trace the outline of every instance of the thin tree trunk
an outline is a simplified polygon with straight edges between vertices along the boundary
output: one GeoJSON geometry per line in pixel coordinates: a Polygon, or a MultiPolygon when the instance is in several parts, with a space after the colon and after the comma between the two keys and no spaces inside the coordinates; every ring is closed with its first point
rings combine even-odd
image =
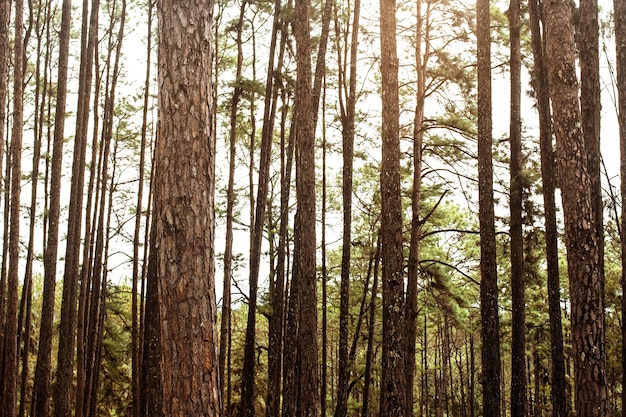
{"type": "MultiPolygon", "coordinates": [[[[255,403],[254,385],[256,349],[256,317],[258,284],[265,219],[270,171],[272,142],[275,113],[275,106],[272,102],[274,59],[278,29],[277,21],[279,16],[280,1],[276,1],[274,23],[270,47],[267,78],[266,82],[265,95],[264,121],[262,131],[256,204],[251,215],[251,245],[250,250],[248,311],[241,382],[241,407],[245,417],[251,417],[255,415],[254,401],[255,403]]],[[[254,154],[251,147],[251,159],[254,154]]],[[[254,143],[253,136],[250,143],[254,143]]]]}
{"type": "MultiPolygon", "coordinates": [[[[345,112],[342,105],[342,149],[343,161],[342,184],[343,220],[340,295],[339,330],[338,375],[337,400],[334,417],[345,417],[347,412],[348,388],[350,377],[350,366],[348,354],[350,277],[352,240],[351,236],[352,222],[353,165],[355,130],[355,111],[357,95],[356,87],[357,75],[357,60],[360,6],[360,0],[356,0],[354,5],[350,49],[349,86],[347,91],[345,112]]],[[[340,68],[341,79],[345,85],[345,71],[340,68]]],[[[344,102],[340,95],[340,103],[344,102]]]]}
{"type": "Polygon", "coordinates": [[[575,405],[577,415],[605,416],[607,411],[606,360],[604,337],[603,284],[599,248],[597,240],[590,180],[587,167],[585,143],[581,129],[581,119],[578,97],[578,87],[575,66],[574,32],[571,23],[571,4],[564,0],[551,0],[544,5],[546,21],[546,55],[548,60],[550,91],[554,113],[553,117],[557,148],[557,158],[560,177],[563,204],[565,239],[570,287],[573,359],[574,363],[575,405]]]}
{"type": "Polygon", "coordinates": [[[72,220],[68,225],[63,292],[61,311],[61,320],[59,328],[59,349],[55,388],[54,392],[55,404],[54,408],[56,417],[65,417],[71,413],[72,405],[72,394],[76,338],[77,296],[79,272],[83,198],[85,170],[85,158],[93,61],[97,37],[97,29],[99,5],[99,0],[93,0],[89,24],[88,35],[86,35],[87,25],[85,21],[87,10],[83,10],[83,37],[81,41],[83,48],[81,52],[81,66],[78,99],[76,130],[72,168],[72,177],[70,195],[69,216],[72,220]]]}
{"type": "Polygon", "coordinates": [[[60,40],[57,82],[57,89],[51,174],[50,181],[50,199],[48,213],[48,226],[47,239],[44,254],[44,281],[39,342],[34,380],[32,416],[47,417],[49,413],[50,379],[55,294],[60,210],[60,194],[62,170],[65,112],[66,105],[69,45],[69,38],[71,23],[71,0],[64,0],[62,5],[61,28],[59,35],[60,40]]]}
{"type": "Polygon", "coordinates": [[[527,408],[526,402],[525,345],[525,293],[523,227],[523,203],[522,198],[523,188],[522,184],[523,166],[521,127],[521,73],[520,28],[520,0],[510,0],[508,14],[510,36],[510,71],[511,75],[510,86],[511,96],[510,111],[510,241],[511,277],[512,319],[511,354],[511,417],[525,417],[527,408]]]}
{"type": "Polygon", "coordinates": [[[416,43],[415,52],[417,79],[416,102],[413,125],[413,180],[411,198],[411,229],[409,247],[406,319],[406,376],[407,380],[406,389],[406,398],[407,402],[406,417],[413,417],[414,391],[414,383],[416,368],[417,319],[418,311],[418,289],[420,222],[419,214],[421,205],[422,146],[424,133],[423,128],[425,93],[426,64],[429,52],[428,43],[422,57],[422,40],[424,28],[424,22],[422,16],[422,0],[416,0],[416,43]]]}
{"type": "MultiPolygon", "coordinates": [[[[34,117],[34,126],[33,131],[34,137],[33,166],[31,178],[31,200],[29,212],[29,231],[28,246],[26,258],[26,266],[18,326],[19,331],[24,335],[18,345],[22,353],[22,372],[21,376],[19,417],[24,417],[27,411],[29,390],[27,389],[30,376],[29,356],[31,351],[31,330],[33,261],[34,253],[35,229],[37,210],[37,197],[42,138],[46,95],[46,88],[47,80],[43,78],[44,89],[41,88],[42,80],[41,59],[48,60],[46,56],[42,57],[42,33],[41,28],[42,14],[41,5],[39,5],[36,18],[33,16],[32,3],[30,9],[30,23],[36,25],[37,47],[37,57],[35,66],[34,117]]],[[[47,69],[47,61],[43,66],[47,69]]]]}
{"type": "MultiPolygon", "coordinates": [[[[620,145],[620,176],[622,179],[626,178],[626,116],[626,72],[626,2],[619,0],[614,0],[615,41],[616,45],[616,60],[617,80],[619,125],[620,145]]],[[[626,324],[626,290],[626,204],[622,204],[621,209],[621,227],[620,231],[621,245],[621,258],[622,270],[621,275],[622,297],[621,315],[622,319],[622,387],[626,386],[626,324]]],[[[622,202],[626,200],[626,180],[621,180],[620,191],[622,202]]],[[[626,389],[622,389],[622,416],[626,417],[626,389]]]]}
{"type": "Polygon", "coordinates": [[[139,269],[141,220],[143,215],[143,194],[145,182],[145,175],[148,119],[151,79],[152,37],[152,29],[154,6],[154,1],[148,1],[146,61],[146,74],[144,84],[144,91],[142,115],[141,140],[140,150],[139,173],[133,244],[133,260],[131,306],[132,323],[131,336],[132,364],[131,386],[132,394],[132,417],[140,417],[141,374],[142,370],[141,359],[141,324],[139,319],[140,313],[138,298],[139,294],[138,284],[140,276],[139,269]]]}
{"type": "MultiPolygon", "coordinates": [[[[234,185],[238,112],[239,102],[242,91],[240,84],[236,82],[232,93],[230,113],[229,152],[229,167],[227,191],[226,226],[225,248],[223,262],[224,269],[222,306],[219,355],[219,374],[222,399],[226,396],[225,378],[226,360],[231,328],[231,281],[233,249],[233,227],[235,198],[234,185]]],[[[246,1],[241,1],[239,19],[236,25],[237,62],[235,80],[241,79],[243,61],[242,40],[243,21],[246,5],[246,1]]],[[[222,413],[226,414],[227,404],[222,401],[222,413]]],[[[249,376],[242,373],[242,387],[244,379],[249,376]]]]}
{"type": "Polygon", "coordinates": [[[493,172],[492,153],[492,111],[491,88],[490,4],[489,0],[476,0],[478,79],[478,150],[479,208],[480,237],[481,259],[480,263],[481,279],[480,291],[481,311],[482,363],[483,409],[484,417],[499,417],[501,413],[501,371],[499,339],[498,292],[496,261],[496,246],[494,216],[493,172]]]}
{"type": "Polygon", "coordinates": [[[2,401],[2,415],[9,417],[14,417],[17,413],[18,349],[17,343],[18,335],[18,297],[20,250],[20,232],[21,206],[20,202],[21,190],[21,163],[24,98],[24,46],[23,42],[24,32],[23,16],[24,12],[24,0],[15,1],[14,44],[13,122],[11,138],[11,172],[10,205],[9,248],[9,262],[7,282],[7,299],[6,320],[4,324],[4,346],[2,359],[4,363],[2,401]]]}
{"type": "MultiPolygon", "coordinates": [[[[281,377],[282,373],[281,366],[281,359],[283,351],[283,332],[285,297],[286,259],[288,248],[289,202],[291,183],[291,176],[293,163],[295,143],[295,135],[290,131],[285,150],[285,140],[287,120],[289,108],[287,104],[287,91],[283,88],[282,99],[284,104],[281,116],[281,189],[279,238],[277,262],[277,273],[272,295],[272,316],[269,326],[268,374],[268,386],[267,417],[279,416],[280,410],[281,377]]],[[[283,35],[281,50],[283,49],[285,39],[283,35]]]]}
{"type": "Polygon", "coordinates": [[[529,0],[529,15],[534,62],[536,75],[533,86],[536,92],[537,102],[537,108],[539,116],[541,167],[544,207],[548,293],[552,373],[551,396],[553,413],[553,417],[566,417],[566,391],[565,366],[561,317],[558,254],[558,236],[556,214],[555,187],[555,157],[552,142],[551,120],[548,85],[548,76],[544,58],[544,44],[539,24],[539,12],[537,0],[529,0]]]}
{"type": "Polygon", "coordinates": [[[371,381],[372,379],[372,369],[374,354],[374,339],[376,312],[376,300],[377,296],[380,258],[381,247],[380,244],[380,233],[378,233],[374,258],[374,266],[373,275],[374,275],[369,306],[368,340],[366,355],[366,363],[364,373],[363,402],[362,401],[361,417],[368,417],[370,414],[369,410],[371,381]]]}
{"type": "Polygon", "coordinates": [[[140,396],[140,416],[145,417],[160,417],[164,416],[162,404],[163,397],[161,379],[161,338],[160,327],[161,319],[159,309],[160,302],[158,293],[157,272],[158,256],[156,238],[156,230],[154,226],[150,228],[150,249],[146,275],[145,312],[143,346],[142,352],[143,356],[142,378],[140,396]]]}

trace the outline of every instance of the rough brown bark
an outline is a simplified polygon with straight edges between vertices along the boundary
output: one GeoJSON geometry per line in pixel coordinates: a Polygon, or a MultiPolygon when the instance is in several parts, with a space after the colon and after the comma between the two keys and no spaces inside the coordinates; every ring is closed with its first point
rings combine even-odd
{"type": "Polygon", "coordinates": [[[159,21],[159,139],[155,153],[155,215],[157,262],[157,273],[160,299],[163,415],[215,416],[221,413],[219,386],[214,281],[214,172],[215,142],[211,115],[214,110],[211,70],[212,46],[212,0],[196,1],[180,1],[162,0],[157,5],[159,21]]]}
{"type": "Polygon", "coordinates": [[[561,183],[565,237],[570,287],[572,333],[575,391],[575,406],[577,415],[592,416],[605,416],[607,412],[606,362],[604,336],[603,290],[600,257],[592,205],[591,184],[587,168],[585,142],[582,134],[575,61],[574,34],[571,18],[572,14],[570,2],[565,0],[549,0],[544,5],[546,24],[546,54],[548,61],[550,92],[554,114],[553,118],[557,147],[557,160],[561,183]]]}
{"type": "Polygon", "coordinates": [[[481,281],[480,290],[481,312],[483,415],[487,417],[499,417],[501,413],[501,369],[499,343],[498,288],[496,264],[496,245],[494,219],[493,172],[492,151],[492,112],[491,89],[491,48],[489,0],[476,0],[477,36],[478,106],[478,164],[480,237],[481,259],[480,263],[481,281]]]}
{"type": "Polygon", "coordinates": [[[524,265],[524,245],[522,225],[523,205],[522,196],[523,166],[521,127],[521,67],[520,34],[521,23],[520,16],[520,0],[510,0],[508,14],[510,37],[510,89],[511,93],[510,114],[510,247],[511,273],[512,321],[511,352],[511,417],[525,417],[527,408],[526,399],[525,330],[525,288],[524,265]]]}
{"type": "Polygon", "coordinates": [[[551,398],[554,417],[566,417],[566,389],[565,366],[561,318],[559,270],[558,259],[558,235],[556,215],[555,186],[555,157],[552,142],[551,117],[549,98],[548,75],[544,56],[544,45],[543,38],[539,23],[540,19],[538,0],[529,0],[529,19],[535,71],[533,86],[536,92],[539,119],[540,139],[541,168],[544,208],[547,271],[551,353],[551,398]]]}
{"type": "Polygon", "coordinates": [[[316,416],[319,411],[318,349],[317,338],[316,244],[315,161],[315,122],[316,107],[313,102],[310,19],[311,5],[310,0],[295,0],[295,18],[293,24],[296,43],[297,78],[294,100],[294,117],[296,148],[296,176],[297,218],[299,230],[297,245],[298,269],[294,277],[297,281],[300,301],[298,335],[298,354],[300,370],[298,415],[303,417],[316,416]]]}
{"type": "Polygon", "coordinates": [[[579,18],[578,41],[580,72],[581,76],[580,89],[581,124],[583,133],[587,162],[587,166],[591,187],[591,206],[593,214],[593,218],[599,253],[599,264],[602,283],[604,287],[604,242],[603,211],[601,173],[600,131],[601,117],[601,94],[599,60],[599,37],[598,0],[581,0],[578,13],[579,18]]]}
{"type": "Polygon", "coordinates": [[[402,214],[400,184],[399,102],[398,81],[398,62],[396,46],[396,0],[380,0],[381,60],[382,102],[382,162],[380,178],[382,208],[381,229],[382,253],[383,333],[383,350],[380,410],[390,417],[404,417],[406,410],[406,380],[404,335],[405,331],[405,305],[402,240],[402,214]]]}

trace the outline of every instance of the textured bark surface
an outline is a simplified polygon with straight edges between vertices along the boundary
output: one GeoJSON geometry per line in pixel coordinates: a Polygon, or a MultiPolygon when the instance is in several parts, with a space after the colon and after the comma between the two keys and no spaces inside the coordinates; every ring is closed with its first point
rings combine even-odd
{"type": "Polygon", "coordinates": [[[548,295],[551,347],[551,373],[552,383],[551,398],[554,417],[565,417],[567,413],[565,366],[561,318],[558,237],[556,214],[555,187],[555,157],[552,142],[551,117],[549,97],[548,76],[543,47],[543,38],[539,23],[539,9],[537,0],[529,0],[529,17],[535,72],[534,84],[537,100],[537,109],[539,117],[540,139],[541,169],[544,207],[548,295]]]}
{"type": "Polygon", "coordinates": [[[499,417],[501,413],[500,409],[501,369],[499,343],[498,288],[496,262],[496,245],[494,219],[493,173],[492,150],[492,110],[491,94],[490,23],[489,0],[477,0],[476,7],[477,28],[478,98],[478,155],[479,213],[481,260],[480,264],[481,278],[480,294],[481,306],[482,368],[483,403],[483,416],[488,417],[499,417]]]}
{"type": "Polygon", "coordinates": [[[587,162],[587,166],[591,187],[591,205],[598,246],[601,278],[604,282],[604,242],[601,170],[600,134],[601,114],[601,94],[599,60],[599,37],[598,0],[581,0],[579,8],[579,36],[578,40],[579,60],[581,79],[580,97],[581,119],[587,162]]]}
{"type": "Polygon", "coordinates": [[[219,388],[214,281],[214,143],[211,114],[214,110],[211,74],[212,38],[211,26],[213,5],[211,0],[193,0],[183,1],[163,0],[158,3],[159,33],[159,138],[155,153],[155,215],[157,262],[157,273],[160,299],[163,414],[169,416],[215,416],[221,413],[219,388]]]}
{"type": "Polygon", "coordinates": [[[294,103],[294,125],[295,123],[297,165],[296,174],[297,208],[299,224],[299,236],[298,251],[295,256],[299,257],[299,270],[297,276],[300,294],[300,310],[298,351],[300,364],[299,405],[299,415],[305,417],[317,415],[319,406],[317,324],[316,263],[315,254],[316,250],[315,171],[314,147],[315,143],[315,116],[313,100],[310,27],[310,0],[296,0],[295,5],[294,34],[296,41],[297,79],[294,103]]]}
{"type": "Polygon", "coordinates": [[[566,0],[549,0],[544,5],[546,24],[546,44],[555,136],[557,145],[557,164],[560,175],[570,290],[576,414],[582,416],[603,416],[607,414],[606,364],[604,334],[603,288],[599,252],[592,205],[591,183],[587,170],[586,150],[581,129],[581,119],[578,97],[578,85],[575,67],[574,33],[572,27],[570,2],[566,0]]]}
{"type": "Polygon", "coordinates": [[[387,417],[397,417],[404,416],[406,409],[406,380],[404,336],[405,330],[405,309],[402,242],[402,222],[400,182],[399,109],[398,76],[398,62],[396,44],[396,0],[380,0],[382,104],[382,161],[380,181],[382,207],[381,230],[382,252],[383,338],[381,395],[380,409],[387,417]]]}

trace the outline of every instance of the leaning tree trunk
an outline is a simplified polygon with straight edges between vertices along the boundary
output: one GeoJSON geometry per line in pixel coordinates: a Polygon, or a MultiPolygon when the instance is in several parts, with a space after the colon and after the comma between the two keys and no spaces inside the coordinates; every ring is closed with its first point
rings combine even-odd
{"type": "Polygon", "coordinates": [[[590,177],[587,168],[586,151],[581,125],[581,117],[578,98],[578,84],[576,75],[574,33],[571,21],[571,3],[566,0],[551,0],[544,4],[546,23],[546,49],[548,61],[549,76],[557,150],[557,160],[561,184],[565,237],[570,287],[573,361],[574,365],[575,397],[576,414],[582,416],[605,416],[607,412],[606,361],[604,331],[603,288],[602,273],[600,267],[600,253],[596,235],[590,177]]]}

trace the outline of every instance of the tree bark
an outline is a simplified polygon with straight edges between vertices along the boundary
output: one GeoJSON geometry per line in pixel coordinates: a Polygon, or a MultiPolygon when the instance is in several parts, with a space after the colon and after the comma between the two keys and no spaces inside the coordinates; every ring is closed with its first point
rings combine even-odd
{"type": "Polygon", "coordinates": [[[484,417],[499,417],[501,413],[501,375],[498,304],[498,293],[496,247],[494,214],[492,143],[491,59],[490,12],[490,0],[477,0],[476,5],[477,32],[478,110],[478,170],[480,239],[481,259],[480,263],[481,281],[480,290],[481,312],[483,411],[484,417]]]}
{"type": "Polygon", "coordinates": [[[297,219],[299,230],[297,247],[298,269],[294,277],[297,281],[300,302],[298,336],[298,353],[300,369],[298,416],[307,417],[317,416],[319,409],[319,383],[318,372],[316,262],[315,159],[315,116],[317,108],[314,104],[312,84],[310,14],[311,5],[310,0],[296,0],[294,12],[295,18],[293,23],[296,46],[297,79],[294,100],[294,118],[296,146],[296,173],[297,219]]]}
{"type": "Polygon", "coordinates": [[[398,80],[398,60],[396,46],[396,0],[380,0],[382,108],[382,162],[380,180],[382,207],[381,232],[382,252],[383,338],[381,395],[380,410],[390,417],[404,417],[407,407],[406,401],[405,334],[405,305],[402,240],[402,213],[400,183],[399,101],[398,80]]]}
{"type": "Polygon", "coordinates": [[[550,0],[544,4],[546,23],[546,48],[549,72],[550,92],[554,114],[553,118],[557,147],[557,161],[560,174],[564,220],[572,317],[572,341],[575,389],[575,406],[577,415],[594,416],[605,416],[607,411],[606,360],[604,334],[603,288],[602,273],[600,267],[600,254],[597,238],[591,190],[591,181],[587,170],[586,150],[582,131],[575,63],[574,33],[572,25],[571,3],[564,0],[550,0]]]}
{"type": "Polygon", "coordinates": [[[157,274],[160,299],[163,415],[215,416],[221,413],[219,388],[214,271],[214,172],[215,142],[211,115],[214,110],[211,70],[212,46],[212,17],[213,1],[179,1],[163,0],[158,3],[159,31],[159,119],[159,139],[155,153],[155,221],[158,258],[157,274]]]}
{"type": "Polygon", "coordinates": [[[581,0],[578,13],[579,17],[579,38],[577,44],[579,52],[579,59],[581,79],[580,92],[581,123],[587,159],[587,168],[591,185],[591,204],[599,254],[599,265],[602,283],[604,288],[604,237],[603,218],[604,210],[602,197],[600,136],[601,114],[601,94],[599,60],[599,41],[598,0],[581,0]]]}

